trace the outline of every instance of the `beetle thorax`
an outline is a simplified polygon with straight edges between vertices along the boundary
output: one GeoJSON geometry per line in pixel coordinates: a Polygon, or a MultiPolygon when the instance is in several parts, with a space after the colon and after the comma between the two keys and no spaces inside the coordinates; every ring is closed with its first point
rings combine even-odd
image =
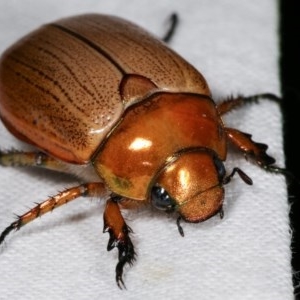
{"type": "Polygon", "coordinates": [[[206,96],[189,94],[156,93],[144,101],[130,107],[125,113],[121,121],[101,146],[94,160],[95,169],[113,192],[125,197],[138,200],[144,200],[148,198],[149,190],[153,181],[159,171],[174,154],[185,149],[196,147],[203,147],[213,151],[218,156],[220,160],[224,160],[226,155],[226,142],[222,122],[211,99],[206,96]]]}

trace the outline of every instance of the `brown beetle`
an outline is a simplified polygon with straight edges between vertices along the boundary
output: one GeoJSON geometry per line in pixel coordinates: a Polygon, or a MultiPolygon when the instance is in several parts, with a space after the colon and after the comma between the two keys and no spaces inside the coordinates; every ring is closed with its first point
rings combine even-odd
{"type": "Polygon", "coordinates": [[[227,176],[223,163],[226,159],[228,142],[268,171],[281,171],[273,165],[275,160],[266,154],[267,145],[253,142],[250,135],[224,125],[221,116],[239,106],[263,98],[277,100],[276,96],[269,94],[232,98],[216,105],[212,99],[210,90],[204,78],[198,71],[163,43],[138,26],[113,16],[91,14],[68,18],[46,25],[26,36],[10,48],[2,55],[0,67],[0,115],[3,122],[13,135],[24,141],[37,147],[42,152],[0,152],[0,164],[4,166],[35,166],[69,173],[74,165],[92,165],[99,177],[99,182],[88,182],[66,190],[46,200],[21,216],[3,231],[0,237],[0,245],[9,233],[57,207],[81,196],[107,197],[104,215],[104,230],[109,232],[108,250],[118,247],[119,259],[116,269],[116,280],[119,287],[124,286],[122,276],[124,264],[133,262],[135,254],[129,235],[131,231],[121,215],[121,208],[133,208],[146,204],[151,204],[158,209],[178,213],[177,226],[183,236],[180,219],[190,222],[201,222],[222,211],[224,192],[223,185],[228,183],[236,172],[248,184],[252,184],[251,179],[237,167],[227,176]]]}

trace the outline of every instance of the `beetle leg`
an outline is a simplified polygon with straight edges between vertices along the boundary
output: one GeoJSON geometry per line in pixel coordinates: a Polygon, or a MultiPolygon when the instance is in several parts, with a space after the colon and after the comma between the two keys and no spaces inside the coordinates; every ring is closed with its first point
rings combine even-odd
{"type": "Polygon", "coordinates": [[[167,32],[163,38],[162,40],[167,43],[169,43],[173,36],[177,26],[178,26],[178,15],[176,13],[172,13],[170,17],[170,26],[167,32]]]}
{"type": "Polygon", "coordinates": [[[108,252],[117,246],[119,252],[118,259],[118,263],[116,267],[116,282],[120,289],[122,289],[122,287],[126,288],[122,278],[123,270],[124,265],[127,263],[131,265],[135,259],[135,253],[133,245],[129,236],[129,233],[133,231],[130,228],[126,223],[121,213],[118,201],[122,198],[118,197],[113,197],[107,201],[104,213],[104,227],[103,232],[109,232],[110,236],[107,248],[108,252]]]}
{"type": "Polygon", "coordinates": [[[266,151],[268,147],[266,144],[259,143],[255,142],[251,139],[251,135],[248,134],[232,128],[225,128],[228,140],[236,147],[247,156],[248,156],[254,159],[258,165],[267,170],[268,170],[268,168],[272,169],[272,167],[268,167],[271,165],[275,163],[275,159],[267,154],[266,151]]]}
{"type": "Polygon", "coordinates": [[[14,150],[5,152],[0,151],[0,165],[4,166],[19,167],[41,167],[47,169],[63,172],[67,171],[66,164],[65,163],[54,158],[42,152],[32,152],[12,151],[14,150]]]}
{"type": "Polygon", "coordinates": [[[180,223],[180,222],[182,218],[183,217],[178,217],[176,221],[177,227],[179,232],[182,237],[184,237],[184,232],[182,227],[180,223]]]}
{"type": "Polygon", "coordinates": [[[222,206],[219,211],[219,215],[220,219],[223,219],[224,217],[224,210],[222,206]]]}
{"type": "MultiPolygon", "coordinates": [[[[228,138],[239,150],[243,152],[248,156],[253,157],[256,162],[263,168],[267,171],[273,173],[282,174],[293,180],[294,180],[294,176],[290,172],[283,168],[278,167],[273,165],[275,163],[275,159],[266,154],[266,151],[268,147],[267,145],[255,142],[251,140],[251,135],[239,131],[235,129],[229,128],[225,128],[228,138]]],[[[264,99],[273,101],[279,104],[281,99],[277,96],[273,94],[269,93],[264,93],[246,97],[240,96],[233,98],[233,97],[229,99],[218,104],[216,108],[220,115],[223,115],[232,110],[246,104],[251,103],[257,103],[259,100],[264,99]]]]}
{"type": "Polygon", "coordinates": [[[273,94],[269,93],[265,93],[263,94],[259,94],[247,97],[240,96],[233,98],[233,97],[222,102],[217,105],[217,109],[220,115],[223,115],[232,110],[248,103],[257,103],[260,99],[264,99],[274,101],[278,103],[280,102],[280,98],[277,96],[273,94]]]}
{"type": "Polygon", "coordinates": [[[249,185],[252,185],[253,183],[252,179],[240,169],[236,167],[235,167],[231,173],[230,175],[226,176],[223,180],[223,184],[228,184],[231,180],[235,174],[236,172],[244,182],[249,185]]]}
{"type": "Polygon", "coordinates": [[[59,193],[55,196],[49,198],[43,202],[38,204],[33,208],[24,214],[18,217],[16,221],[12,223],[1,233],[0,238],[0,245],[9,233],[13,230],[19,230],[21,227],[46,213],[51,211],[56,208],[65,204],[82,196],[93,197],[97,196],[97,197],[105,195],[106,189],[104,184],[99,182],[89,183],[79,185],[65,190],[59,193]]]}

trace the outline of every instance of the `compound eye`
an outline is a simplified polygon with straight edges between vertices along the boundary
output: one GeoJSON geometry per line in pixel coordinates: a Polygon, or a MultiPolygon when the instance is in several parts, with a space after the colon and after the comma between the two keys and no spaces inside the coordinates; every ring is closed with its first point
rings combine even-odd
{"type": "Polygon", "coordinates": [[[214,162],[216,169],[218,173],[219,182],[223,182],[223,180],[226,174],[226,171],[224,165],[222,161],[216,157],[214,157],[214,162]]]}
{"type": "Polygon", "coordinates": [[[174,200],[173,200],[165,189],[159,186],[154,186],[151,191],[151,201],[153,206],[160,210],[169,211],[173,211],[174,209],[174,200]]]}

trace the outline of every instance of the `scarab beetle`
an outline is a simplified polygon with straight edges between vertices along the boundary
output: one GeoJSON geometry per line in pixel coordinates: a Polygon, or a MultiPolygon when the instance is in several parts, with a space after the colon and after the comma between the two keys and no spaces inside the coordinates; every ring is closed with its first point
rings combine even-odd
{"type": "Polygon", "coordinates": [[[37,205],[6,228],[0,236],[0,244],[10,232],[63,204],[82,196],[95,196],[107,199],[104,214],[104,232],[109,232],[108,250],[118,247],[119,257],[116,270],[116,281],[120,288],[124,286],[122,275],[124,265],[133,263],[135,252],[130,237],[131,230],[121,215],[121,208],[128,209],[148,204],[160,210],[176,213],[179,232],[183,235],[180,220],[194,223],[203,221],[222,211],[224,188],[236,172],[246,184],[252,184],[251,179],[237,167],[227,174],[223,163],[226,159],[228,144],[232,145],[242,153],[251,158],[260,166],[270,171],[279,170],[274,165],[275,160],[266,153],[267,145],[253,142],[250,135],[224,125],[221,116],[235,108],[262,98],[277,100],[273,94],[263,94],[250,97],[231,98],[215,105],[205,78],[193,67],[161,41],[139,27],[120,18],[106,15],[90,14],[67,18],[45,25],[26,36],[9,48],[2,56],[0,64],[0,114],[2,121],[11,133],[21,140],[37,147],[37,152],[0,151],[0,164],[4,166],[35,166],[69,173],[73,165],[92,166],[100,179],[96,182],[87,182],[61,192],[37,205]]]}

